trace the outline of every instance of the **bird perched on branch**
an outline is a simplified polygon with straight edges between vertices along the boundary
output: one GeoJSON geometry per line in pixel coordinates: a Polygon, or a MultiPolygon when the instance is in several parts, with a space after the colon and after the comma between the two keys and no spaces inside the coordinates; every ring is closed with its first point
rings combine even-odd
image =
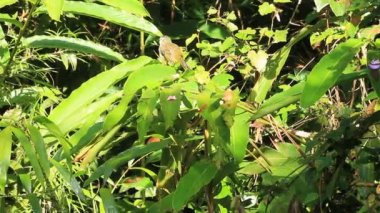
{"type": "Polygon", "coordinates": [[[171,65],[176,65],[180,64],[184,70],[188,70],[189,68],[184,59],[182,49],[171,41],[170,37],[166,36],[162,36],[160,39],[159,44],[159,52],[160,58],[164,60],[166,64],[171,65]]]}

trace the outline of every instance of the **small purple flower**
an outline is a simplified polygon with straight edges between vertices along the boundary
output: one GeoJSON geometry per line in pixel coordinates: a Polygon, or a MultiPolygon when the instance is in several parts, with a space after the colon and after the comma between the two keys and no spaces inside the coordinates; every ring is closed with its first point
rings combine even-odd
{"type": "Polygon", "coordinates": [[[368,66],[371,70],[378,70],[380,67],[380,60],[378,59],[373,59],[368,66]]]}
{"type": "Polygon", "coordinates": [[[167,101],[173,101],[177,99],[175,95],[171,95],[167,97],[167,101]]]}

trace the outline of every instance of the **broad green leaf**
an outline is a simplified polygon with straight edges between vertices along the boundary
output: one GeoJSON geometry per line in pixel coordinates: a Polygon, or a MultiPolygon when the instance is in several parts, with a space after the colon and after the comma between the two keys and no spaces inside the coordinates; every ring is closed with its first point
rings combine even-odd
{"type": "Polygon", "coordinates": [[[231,36],[229,32],[227,30],[223,25],[216,24],[211,22],[206,22],[206,23],[201,26],[200,25],[199,31],[200,31],[205,34],[209,37],[215,39],[224,40],[228,37],[231,36]]]}
{"type": "Polygon", "coordinates": [[[106,59],[122,62],[126,60],[122,55],[105,46],[98,44],[94,42],[76,38],[71,38],[56,36],[47,36],[44,35],[40,36],[34,36],[27,38],[22,41],[24,46],[31,48],[51,48],[66,49],[73,50],[84,53],[91,54],[106,59]]]}
{"type": "Polygon", "coordinates": [[[135,93],[140,89],[144,87],[151,87],[153,88],[159,86],[160,83],[166,80],[173,80],[174,78],[175,71],[173,67],[167,66],[160,64],[152,64],[137,70],[130,75],[125,83],[124,88],[124,95],[119,104],[119,105],[114,108],[107,116],[104,125],[104,129],[107,130],[111,128],[119,122],[123,117],[126,111],[131,100],[135,97],[135,93]]]}
{"type": "Polygon", "coordinates": [[[230,143],[227,145],[236,162],[238,163],[243,160],[246,151],[246,147],[249,141],[249,114],[240,109],[237,109],[236,112],[233,125],[230,130],[230,143]]]}
{"type": "Polygon", "coordinates": [[[7,177],[8,169],[10,165],[10,161],[12,150],[11,151],[12,145],[12,130],[9,126],[0,132],[1,147],[0,152],[0,193],[3,195],[5,192],[5,186],[7,182],[7,177]]]}
{"type": "Polygon", "coordinates": [[[101,188],[100,191],[100,197],[101,197],[104,210],[105,213],[116,213],[118,212],[116,204],[115,199],[112,194],[111,190],[106,188],[101,188]]]}
{"type": "Polygon", "coordinates": [[[322,58],[314,67],[308,77],[306,83],[303,93],[301,97],[301,106],[308,107],[315,103],[325,92],[335,84],[339,77],[350,62],[363,45],[363,41],[356,39],[351,39],[339,44],[336,48],[322,58]]]}
{"type": "Polygon", "coordinates": [[[187,173],[180,179],[175,191],[150,207],[147,212],[155,212],[178,211],[182,209],[191,199],[193,197],[207,184],[213,179],[219,169],[214,165],[212,161],[206,160],[202,160],[197,162],[192,165],[187,173]]]}
{"type": "Polygon", "coordinates": [[[60,15],[62,14],[62,10],[64,2],[64,0],[53,0],[55,1],[49,0],[43,0],[43,3],[46,7],[49,15],[53,20],[60,21],[60,15]]]}
{"type": "Polygon", "coordinates": [[[24,132],[17,128],[12,128],[12,131],[22,146],[32,166],[38,180],[42,185],[46,185],[45,180],[42,169],[39,163],[37,155],[35,150],[28,138],[24,133],[24,132]]]}
{"type": "Polygon", "coordinates": [[[287,41],[287,37],[288,31],[287,29],[285,30],[276,30],[274,31],[274,35],[273,40],[274,38],[274,43],[282,42],[286,42],[287,41]]]}
{"type": "MultiPolygon", "coordinates": [[[[9,47],[8,43],[5,38],[5,35],[1,27],[0,28],[0,74],[4,73],[3,72],[3,69],[8,61],[10,57],[10,54],[9,47]]],[[[4,102],[10,101],[8,100],[4,100],[4,102]]],[[[0,104],[1,106],[1,102],[0,104]]]]}
{"type": "Polygon", "coordinates": [[[142,67],[153,59],[143,56],[136,59],[128,61],[116,66],[109,70],[101,73],[82,84],[79,88],[73,91],[68,98],[64,99],[50,114],[48,118],[52,121],[59,126],[63,123],[67,122],[67,118],[73,115],[79,109],[85,107],[103,94],[113,85],[125,77],[130,72],[134,70],[142,67]]]}
{"type": "Polygon", "coordinates": [[[26,126],[29,132],[31,138],[31,142],[33,143],[38,159],[42,169],[46,176],[47,177],[51,176],[50,175],[50,167],[49,160],[44,140],[38,129],[30,124],[26,124],[26,126]]]}
{"type": "Polygon", "coordinates": [[[142,92],[142,95],[137,106],[137,117],[138,115],[137,124],[137,130],[139,137],[139,142],[142,143],[144,142],[145,138],[150,126],[153,119],[153,112],[157,104],[158,98],[159,100],[159,95],[157,89],[147,89],[142,92]]]}
{"type": "Polygon", "coordinates": [[[162,36],[162,34],[155,25],[141,17],[132,14],[126,11],[121,10],[110,6],[97,4],[88,2],[72,1],[65,1],[63,9],[64,13],[71,13],[88,16],[96,18],[107,21],[125,27],[136,30],[141,31],[158,36],[162,36]]]}
{"type": "Polygon", "coordinates": [[[329,4],[331,9],[335,15],[336,16],[343,16],[346,12],[348,8],[344,2],[342,1],[330,0],[329,4]]]}
{"type": "Polygon", "coordinates": [[[264,3],[260,5],[258,10],[260,15],[262,16],[272,13],[276,11],[276,9],[275,5],[271,4],[267,3],[269,2],[264,2],[264,3]]]}
{"type": "Polygon", "coordinates": [[[69,171],[63,166],[60,163],[53,159],[50,159],[50,161],[58,171],[62,177],[65,182],[69,185],[70,185],[71,189],[80,199],[84,200],[84,196],[82,190],[82,189],[79,183],[75,178],[71,172],[69,171]]]}
{"type": "Polygon", "coordinates": [[[97,0],[105,4],[107,4],[111,6],[116,7],[120,9],[131,13],[136,15],[143,16],[150,16],[148,11],[146,10],[144,6],[140,1],[136,0],[97,0]]]}
{"type": "Polygon", "coordinates": [[[0,22],[5,22],[10,23],[18,27],[22,27],[22,25],[17,19],[12,17],[8,14],[4,14],[0,13],[0,22]]]}
{"type": "Polygon", "coordinates": [[[114,170],[125,164],[130,160],[147,154],[151,152],[152,152],[163,149],[163,148],[168,146],[168,142],[169,141],[165,140],[164,141],[152,143],[149,143],[145,145],[141,145],[132,147],[120,153],[116,156],[108,160],[103,164],[97,168],[91,176],[85,181],[84,185],[86,186],[92,182],[93,181],[103,176],[105,182],[112,172],[114,170]]]}
{"type": "Polygon", "coordinates": [[[1,0],[0,3],[0,8],[10,5],[11,5],[17,2],[17,0],[1,0]]]}
{"type": "Polygon", "coordinates": [[[170,128],[174,123],[178,115],[180,108],[181,101],[182,97],[181,92],[181,85],[179,84],[174,84],[169,87],[170,88],[165,88],[161,89],[160,98],[160,104],[162,113],[164,118],[165,126],[166,129],[170,128]]]}
{"type": "Polygon", "coordinates": [[[266,69],[262,75],[261,74],[257,82],[252,90],[250,95],[249,100],[260,103],[264,100],[268,92],[271,88],[274,81],[277,77],[281,71],[288,57],[292,47],[302,39],[308,35],[316,29],[317,29],[322,22],[320,22],[313,26],[307,26],[300,30],[300,32],[294,36],[288,43],[274,54],[269,60],[267,64],[266,69]]]}
{"type": "Polygon", "coordinates": [[[267,63],[268,59],[268,55],[265,51],[261,50],[256,51],[252,50],[248,52],[247,56],[250,61],[251,65],[259,72],[263,72],[265,70],[267,63]]]}
{"type": "Polygon", "coordinates": [[[274,0],[275,3],[290,3],[293,1],[289,0],[274,0]]]}
{"type": "Polygon", "coordinates": [[[329,4],[330,0],[314,0],[314,4],[315,2],[317,12],[320,12],[323,8],[329,4]]]}

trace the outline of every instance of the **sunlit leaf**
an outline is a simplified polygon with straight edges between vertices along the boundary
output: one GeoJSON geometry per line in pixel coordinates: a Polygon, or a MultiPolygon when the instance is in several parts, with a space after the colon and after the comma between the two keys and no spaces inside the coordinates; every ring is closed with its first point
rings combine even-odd
{"type": "Polygon", "coordinates": [[[13,4],[17,2],[17,0],[1,0],[0,3],[0,8],[1,8],[5,6],[13,4]]]}
{"type": "Polygon", "coordinates": [[[109,70],[101,73],[84,83],[78,88],[71,93],[69,97],[62,101],[57,107],[53,109],[48,118],[59,126],[62,123],[67,122],[67,118],[75,115],[78,110],[86,106],[91,103],[97,98],[103,94],[113,85],[122,79],[126,77],[128,73],[143,66],[151,61],[152,59],[148,57],[144,56],[128,61],[116,66],[109,70]]]}
{"type": "Polygon", "coordinates": [[[49,0],[43,0],[43,4],[46,6],[49,16],[54,20],[59,21],[60,19],[60,15],[62,14],[62,10],[64,2],[64,0],[53,0],[55,1],[49,0]]]}
{"type": "Polygon", "coordinates": [[[23,40],[23,45],[30,48],[48,48],[67,49],[94,55],[103,58],[107,59],[121,62],[125,61],[124,57],[120,54],[107,47],[97,43],[77,38],[72,38],[56,36],[33,36],[23,40]]]}
{"type": "Polygon", "coordinates": [[[158,36],[162,36],[162,34],[155,25],[143,18],[132,14],[132,13],[116,8],[106,5],[102,5],[88,2],[76,1],[65,1],[63,9],[64,13],[71,13],[83,15],[92,17],[107,21],[125,27],[136,30],[141,31],[158,36]]]}
{"type": "Polygon", "coordinates": [[[104,3],[118,8],[136,15],[145,16],[150,16],[148,11],[146,10],[144,6],[140,1],[136,0],[97,0],[104,3]]]}
{"type": "Polygon", "coordinates": [[[3,129],[0,133],[1,144],[0,155],[0,193],[4,195],[4,191],[7,180],[8,169],[10,165],[10,161],[12,150],[11,151],[12,143],[12,129],[8,127],[8,128],[3,129]]]}
{"type": "Polygon", "coordinates": [[[144,87],[149,87],[153,88],[158,86],[162,82],[166,80],[174,80],[174,74],[176,73],[173,67],[167,66],[160,64],[152,64],[154,65],[149,65],[137,70],[130,75],[125,83],[124,88],[124,95],[119,104],[119,105],[114,108],[107,116],[104,125],[104,129],[107,130],[111,128],[119,122],[123,117],[127,109],[130,102],[134,97],[136,92],[140,89],[144,87]]]}
{"type": "Polygon", "coordinates": [[[363,44],[362,40],[354,39],[351,39],[339,44],[336,48],[322,58],[314,67],[308,77],[306,83],[301,99],[301,105],[304,107],[308,107],[315,103],[327,90],[333,86],[349,63],[360,49],[363,44]]]}

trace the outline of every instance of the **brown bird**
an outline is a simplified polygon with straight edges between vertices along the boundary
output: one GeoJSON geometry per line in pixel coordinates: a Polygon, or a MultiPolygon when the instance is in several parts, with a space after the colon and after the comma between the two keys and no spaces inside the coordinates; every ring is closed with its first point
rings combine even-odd
{"type": "Polygon", "coordinates": [[[184,70],[188,70],[189,68],[184,59],[182,49],[171,41],[170,37],[166,36],[162,36],[160,39],[159,44],[159,52],[160,58],[161,58],[169,65],[175,65],[180,64],[183,68],[184,70]]]}

